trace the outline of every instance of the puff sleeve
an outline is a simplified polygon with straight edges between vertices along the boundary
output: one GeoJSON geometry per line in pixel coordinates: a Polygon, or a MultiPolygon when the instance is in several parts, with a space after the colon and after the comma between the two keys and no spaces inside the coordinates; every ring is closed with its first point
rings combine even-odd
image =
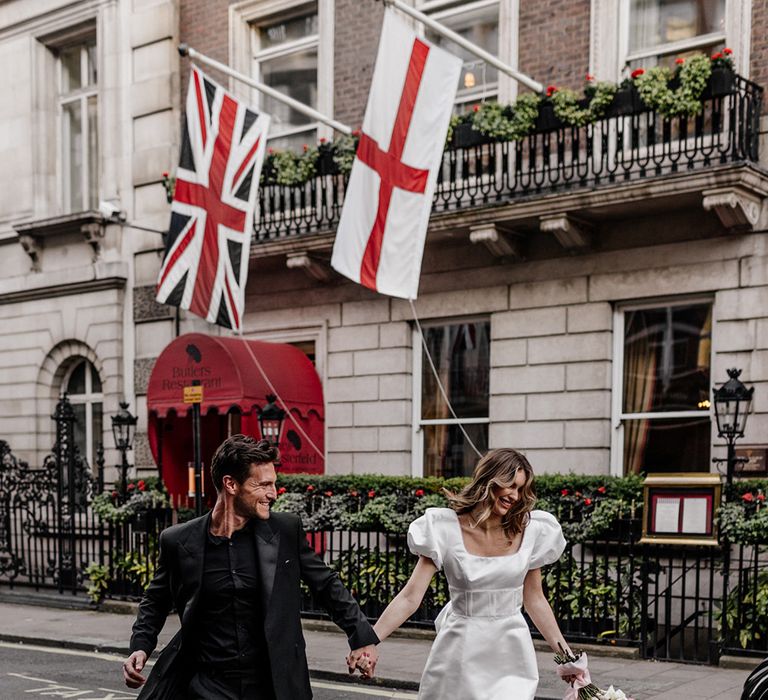
{"type": "Polygon", "coordinates": [[[410,524],[407,537],[408,547],[413,554],[430,558],[434,563],[438,570],[442,569],[443,559],[435,525],[436,513],[438,509],[432,508],[428,508],[425,513],[410,524]]]}
{"type": "Polygon", "coordinates": [[[534,537],[533,549],[529,565],[529,569],[537,569],[555,562],[561,557],[566,544],[560,524],[552,514],[540,510],[536,510],[531,512],[531,521],[528,526],[535,530],[531,533],[534,537]]]}

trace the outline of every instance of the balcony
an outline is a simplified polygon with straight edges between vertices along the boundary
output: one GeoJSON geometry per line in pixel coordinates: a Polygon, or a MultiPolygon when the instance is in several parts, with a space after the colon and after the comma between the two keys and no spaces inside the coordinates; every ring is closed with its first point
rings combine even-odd
{"type": "MultiPolygon", "coordinates": [[[[506,225],[535,222],[544,230],[552,230],[565,247],[580,247],[580,235],[567,221],[551,221],[551,215],[623,215],[649,206],[653,201],[684,202],[716,211],[726,228],[745,229],[755,225],[761,199],[768,194],[768,181],[757,164],[762,88],[738,75],[724,94],[706,96],[699,116],[668,118],[638,102],[628,107],[614,103],[603,118],[580,128],[555,122],[539,123],[536,131],[518,141],[484,142],[473,131],[475,143],[463,144],[455,140],[445,151],[433,200],[432,230],[467,228],[482,219],[506,225]]],[[[252,252],[254,256],[330,249],[343,202],[347,176],[324,173],[299,186],[268,184],[261,186],[252,252]]]]}

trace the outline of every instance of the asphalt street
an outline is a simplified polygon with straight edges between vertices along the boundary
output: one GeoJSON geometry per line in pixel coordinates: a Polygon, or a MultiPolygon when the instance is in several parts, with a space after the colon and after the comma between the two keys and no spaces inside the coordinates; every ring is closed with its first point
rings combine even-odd
{"type": "MultiPolygon", "coordinates": [[[[131,700],[137,697],[138,692],[127,689],[123,684],[121,670],[123,656],[84,651],[0,642],[0,700],[18,700],[22,698],[75,698],[79,700],[131,700]]],[[[315,700],[373,700],[389,698],[406,700],[416,698],[415,693],[394,689],[313,679],[312,683],[315,700]]]]}

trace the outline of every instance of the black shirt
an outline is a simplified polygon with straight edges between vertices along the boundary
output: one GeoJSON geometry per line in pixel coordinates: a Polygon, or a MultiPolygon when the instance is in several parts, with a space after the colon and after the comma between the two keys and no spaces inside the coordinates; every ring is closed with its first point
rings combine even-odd
{"type": "Polygon", "coordinates": [[[208,533],[205,548],[205,559],[198,622],[198,661],[202,667],[220,672],[228,671],[253,673],[271,678],[264,628],[264,614],[260,596],[261,590],[253,521],[234,533],[230,539],[208,533]]]}

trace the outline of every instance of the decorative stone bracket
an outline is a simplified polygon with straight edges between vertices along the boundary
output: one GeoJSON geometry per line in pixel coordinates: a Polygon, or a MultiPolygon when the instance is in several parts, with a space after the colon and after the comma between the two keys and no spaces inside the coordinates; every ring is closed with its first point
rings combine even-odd
{"type": "Polygon", "coordinates": [[[470,241],[474,244],[482,244],[496,257],[517,260],[523,260],[522,241],[520,236],[508,230],[500,228],[494,223],[487,223],[470,226],[470,241]]]}
{"type": "Polygon", "coordinates": [[[762,198],[757,194],[741,186],[735,186],[702,191],[704,210],[710,211],[714,210],[724,227],[732,231],[748,231],[754,229],[760,217],[762,198]]]}
{"type": "Polygon", "coordinates": [[[306,275],[312,279],[324,283],[330,281],[330,270],[327,265],[311,257],[305,250],[301,252],[291,253],[287,254],[286,266],[290,269],[296,269],[303,270],[306,275]]]}
{"type": "Polygon", "coordinates": [[[540,231],[553,234],[562,247],[573,252],[590,248],[592,241],[591,227],[587,223],[574,218],[565,213],[551,215],[540,216],[540,231]]]}
{"type": "Polygon", "coordinates": [[[101,249],[105,234],[105,228],[104,224],[91,222],[82,225],[80,230],[84,237],[86,242],[93,248],[93,262],[96,262],[99,258],[101,253],[101,249]]]}
{"type": "Polygon", "coordinates": [[[32,264],[31,267],[32,271],[37,272],[41,272],[41,260],[42,248],[40,239],[34,235],[26,234],[18,234],[18,240],[24,251],[30,259],[32,264]]]}

